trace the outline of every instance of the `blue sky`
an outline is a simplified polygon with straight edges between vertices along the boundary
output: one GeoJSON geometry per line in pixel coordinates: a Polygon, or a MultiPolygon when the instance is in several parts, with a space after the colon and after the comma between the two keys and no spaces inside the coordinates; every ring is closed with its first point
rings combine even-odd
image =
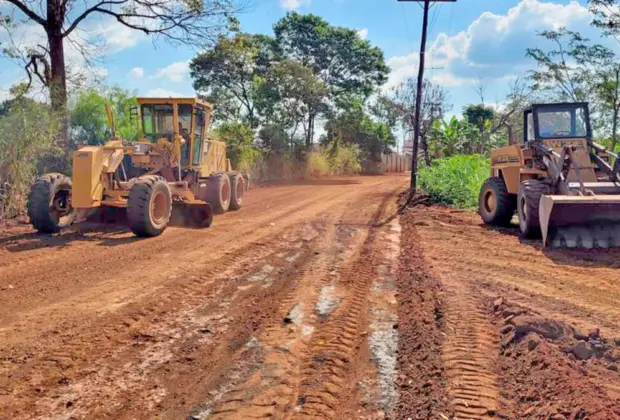
{"type": "MultiPolygon", "coordinates": [[[[452,113],[459,114],[464,105],[479,100],[474,88],[480,80],[486,89],[485,101],[489,103],[502,102],[510,78],[525,74],[532,64],[525,56],[525,47],[545,44],[535,35],[536,31],[564,26],[584,33],[599,42],[601,36],[589,26],[590,18],[584,0],[460,0],[455,3],[439,3],[432,8],[427,67],[443,67],[428,72],[429,78],[447,88],[453,105],[452,113]]],[[[397,84],[405,78],[416,75],[422,12],[417,3],[400,3],[395,0],[255,0],[252,9],[239,16],[243,31],[272,34],[272,25],[290,10],[320,15],[330,23],[356,29],[373,44],[382,48],[388,63],[393,70],[385,89],[397,84]]],[[[193,95],[187,64],[196,51],[184,46],[171,46],[161,42],[155,45],[148,37],[106,21],[89,22],[90,28],[106,41],[107,49],[96,69],[97,74],[106,76],[104,83],[138,91],[140,95],[193,95]]],[[[0,88],[5,88],[24,75],[19,67],[5,60],[0,60],[0,88]]],[[[75,66],[83,67],[79,54],[71,51],[67,52],[75,66]]],[[[615,48],[615,41],[602,40],[615,48]]],[[[32,34],[27,34],[21,39],[28,39],[32,34]]],[[[4,37],[0,31],[0,42],[4,37]]]]}

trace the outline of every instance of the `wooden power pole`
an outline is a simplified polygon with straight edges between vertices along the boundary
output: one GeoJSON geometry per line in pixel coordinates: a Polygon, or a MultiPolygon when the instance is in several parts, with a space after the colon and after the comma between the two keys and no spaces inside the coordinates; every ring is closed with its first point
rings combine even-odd
{"type": "Polygon", "coordinates": [[[421,121],[420,123],[422,102],[425,62],[425,57],[428,26],[428,16],[431,3],[444,2],[454,2],[457,0],[397,0],[404,2],[424,2],[423,10],[424,8],[421,44],[420,50],[419,67],[417,83],[417,88],[414,121],[414,134],[412,155],[411,176],[411,183],[410,187],[412,195],[416,191],[417,185],[417,162],[418,146],[420,134],[421,121]]]}

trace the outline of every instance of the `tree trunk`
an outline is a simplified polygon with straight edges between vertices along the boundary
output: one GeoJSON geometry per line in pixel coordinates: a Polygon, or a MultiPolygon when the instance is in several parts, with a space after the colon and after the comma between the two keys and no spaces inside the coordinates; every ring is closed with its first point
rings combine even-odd
{"type": "Polygon", "coordinates": [[[64,38],[62,34],[62,28],[64,20],[65,12],[62,0],[47,0],[47,25],[46,29],[49,47],[51,73],[51,77],[49,81],[49,87],[52,109],[57,113],[60,125],[57,140],[58,144],[67,154],[69,143],[69,131],[67,101],[66,72],[65,66],[64,43],[64,38]]]}
{"type": "Polygon", "coordinates": [[[618,106],[614,107],[612,126],[611,151],[615,153],[615,148],[617,141],[617,125],[618,115],[620,110],[618,106]]]}
{"type": "Polygon", "coordinates": [[[308,128],[306,131],[306,147],[308,151],[310,151],[312,144],[313,137],[314,121],[314,114],[310,113],[308,119],[308,128]]]}
{"type": "Polygon", "coordinates": [[[424,156],[425,162],[427,166],[430,166],[431,162],[427,138],[427,130],[426,130],[422,133],[421,138],[421,144],[424,156]]]}

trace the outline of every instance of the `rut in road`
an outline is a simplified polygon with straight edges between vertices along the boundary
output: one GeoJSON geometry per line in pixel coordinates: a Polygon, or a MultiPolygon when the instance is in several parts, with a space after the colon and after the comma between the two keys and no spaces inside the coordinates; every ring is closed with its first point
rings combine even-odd
{"type": "Polygon", "coordinates": [[[374,262],[367,257],[373,252],[369,235],[374,235],[369,225],[384,213],[387,205],[394,201],[395,196],[389,188],[376,203],[369,202],[370,214],[364,217],[354,206],[341,209],[339,214],[332,211],[327,222],[327,230],[321,234],[316,250],[317,255],[301,269],[299,281],[283,300],[279,311],[280,319],[273,325],[267,327],[262,335],[256,338],[256,345],[260,347],[261,359],[259,369],[228,392],[215,404],[205,404],[202,410],[197,410],[196,418],[250,418],[267,416],[286,418],[311,414],[338,415],[339,407],[327,410],[321,406],[327,395],[333,399],[334,389],[345,381],[347,370],[343,363],[349,363],[363,337],[359,332],[365,321],[362,310],[366,302],[374,262]],[[317,358],[325,358],[325,364],[320,367],[315,366],[317,358]],[[321,378],[328,376],[317,388],[317,376],[321,378]],[[345,362],[341,359],[343,354],[350,355],[345,362]],[[362,266],[371,267],[362,272],[362,266]]]}

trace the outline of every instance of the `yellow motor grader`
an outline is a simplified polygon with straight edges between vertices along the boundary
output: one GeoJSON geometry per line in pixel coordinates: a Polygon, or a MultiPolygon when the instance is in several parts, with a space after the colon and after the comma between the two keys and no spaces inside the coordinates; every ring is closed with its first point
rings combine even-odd
{"type": "Polygon", "coordinates": [[[519,218],[519,227],[523,236],[530,238],[542,237],[544,246],[556,247],[603,248],[620,246],[620,162],[618,156],[592,140],[588,106],[586,103],[536,104],[524,113],[524,144],[513,144],[491,151],[491,175],[482,186],[479,197],[479,213],[485,223],[499,226],[508,225],[516,211],[519,218]]]}
{"type": "Polygon", "coordinates": [[[213,105],[194,98],[138,98],[137,115],[142,138],[132,142],[116,137],[111,109],[106,107],[112,138],[102,146],[84,146],[72,153],[72,178],[56,173],[43,175],[33,184],[28,199],[28,212],[32,225],[41,233],[56,233],[69,225],[84,221],[94,209],[125,208],[130,229],[138,236],[149,237],[160,235],[170,222],[173,211],[182,215],[185,223],[195,227],[210,227],[214,214],[240,208],[249,183],[248,177],[234,171],[226,155],[226,143],[208,140],[207,136],[213,105]]]}

